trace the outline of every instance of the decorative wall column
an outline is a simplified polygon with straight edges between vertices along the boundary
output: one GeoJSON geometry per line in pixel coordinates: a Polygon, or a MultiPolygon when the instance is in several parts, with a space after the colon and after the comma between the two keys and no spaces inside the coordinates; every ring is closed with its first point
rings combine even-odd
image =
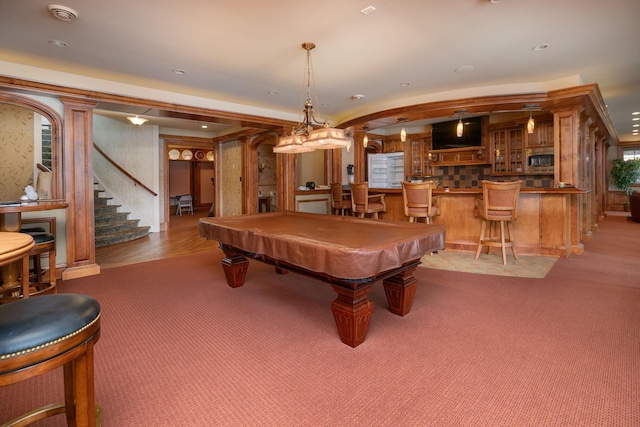
{"type": "Polygon", "coordinates": [[[257,213],[258,204],[257,195],[257,182],[258,178],[257,165],[257,151],[256,146],[252,143],[250,136],[241,138],[242,162],[242,214],[252,214],[257,213]]]}
{"type": "Polygon", "coordinates": [[[100,270],[95,258],[94,200],[93,183],[93,112],[96,102],[59,97],[64,106],[64,122],[63,155],[62,163],[64,172],[65,190],[65,197],[69,205],[67,211],[66,234],[67,268],[63,271],[62,278],[67,279],[99,274],[100,270]]]}

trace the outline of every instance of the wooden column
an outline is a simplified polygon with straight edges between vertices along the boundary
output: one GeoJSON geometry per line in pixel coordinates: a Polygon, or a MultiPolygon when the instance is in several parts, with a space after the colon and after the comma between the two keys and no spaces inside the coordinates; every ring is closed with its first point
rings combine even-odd
{"type": "Polygon", "coordinates": [[[257,157],[258,159],[256,146],[250,143],[250,138],[249,136],[241,138],[242,164],[242,214],[253,214],[258,212],[257,186],[258,184],[257,157]]]}
{"type": "Polygon", "coordinates": [[[100,270],[95,258],[94,200],[93,185],[93,149],[92,116],[96,102],[59,97],[64,106],[63,164],[65,187],[65,198],[69,204],[66,216],[66,238],[67,268],[63,271],[62,278],[68,279],[98,274],[100,270]]]}

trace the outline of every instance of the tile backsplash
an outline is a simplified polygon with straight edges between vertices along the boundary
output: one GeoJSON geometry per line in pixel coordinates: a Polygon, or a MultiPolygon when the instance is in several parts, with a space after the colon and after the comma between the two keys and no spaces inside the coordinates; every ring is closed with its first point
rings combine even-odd
{"type": "Polygon", "coordinates": [[[526,188],[549,188],[553,187],[554,178],[553,175],[519,175],[495,176],[491,175],[491,165],[464,165],[462,166],[443,166],[434,168],[434,178],[439,181],[440,187],[461,188],[480,188],[482,180],[506,181],[510,181],[519,179],[523,181],[522,186],[526,188]]]}

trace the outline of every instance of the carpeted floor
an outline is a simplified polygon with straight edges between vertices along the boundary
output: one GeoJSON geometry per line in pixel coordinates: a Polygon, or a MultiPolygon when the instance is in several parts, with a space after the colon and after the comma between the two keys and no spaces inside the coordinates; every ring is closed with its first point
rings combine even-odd
{"type": "Polygon", "coordinates": [[[514,259],[511,253],[507,253],[507,265],[503,265],[501,255],[482,253],[477,260],[473,258],[475,254],[471,252],[465,252],[445,250],[432,255],[427,255],[423,257],[421,267],[452,271],[503,276],[538,278],[544,278],[556,262],[557,258],[552,257],[530,256],[519,256],[518,260],[514,259]]]}
{"type": "MultiPolygon", "coordinates": [[[[417,268],[415,275],[419,283],[411,312],[403,318],[389,313],[382,285],[377,282],[368,295],[375,305],[366,341],[355,349],[340,343],[329,304],[337,297],[329,285],[297,274],[276,275],[272,267],[251,260],[244,287],[233,289],[227,286],[220,263],[223,253],[218,249],[193,255],[107,269],[97,276],[61,281],[59,291],[90,294],[98,299],[102,307],[102,335],[95,349],[96,399],[105,411],[105,427],[316,426],[551,426],[601,426],[634,427],[640,425],[640,261],[640,225],[621,218],[605,219],[582,255],[558,260],[544,280],[417,268]]],[[[63,392],[61,370],[0,389],[0,423],[41,404],[59,400],[63,392]]],[[[64,426],[61,416],[37,426],[64,426]]]]}

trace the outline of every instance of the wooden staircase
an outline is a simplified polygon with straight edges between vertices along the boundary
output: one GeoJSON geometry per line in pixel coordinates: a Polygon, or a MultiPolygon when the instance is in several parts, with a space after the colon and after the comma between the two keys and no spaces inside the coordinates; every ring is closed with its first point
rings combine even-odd
{"type": "Polygon", "coordinates": [[[102,247],[133,240],[147,236],[151,227],[138,225],[139,220],[128,219],[129,213],[116,211],[121,205],[111,205],[107,202],[112,199],[108,197],[99,197],[105,191],[94,189],[94,201],[95,247],[102,247]]]}

